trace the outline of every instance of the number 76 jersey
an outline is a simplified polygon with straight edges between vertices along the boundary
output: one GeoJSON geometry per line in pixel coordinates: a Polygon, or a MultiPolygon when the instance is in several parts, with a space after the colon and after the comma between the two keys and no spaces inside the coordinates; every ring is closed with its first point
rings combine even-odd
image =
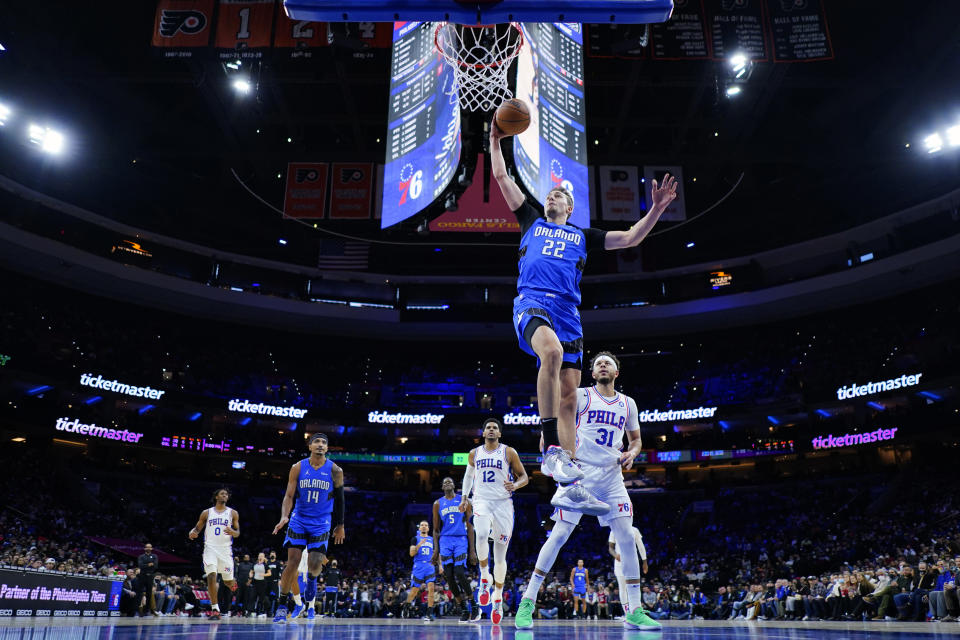
{"type": "Polygon", "coordinates": [[[638,431],[639,427],[637,406],[634,400],[620,392],[611,398],[602,396],[595,387],[578,388],[578,402],[576,426],[576,458],[583,463],[602,468],[619,465],[619,455],[622,450],[625,431],[638,431]]]}

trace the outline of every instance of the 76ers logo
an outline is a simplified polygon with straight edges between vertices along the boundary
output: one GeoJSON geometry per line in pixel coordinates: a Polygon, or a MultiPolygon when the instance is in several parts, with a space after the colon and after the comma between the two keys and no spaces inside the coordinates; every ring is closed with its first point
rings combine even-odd
{"type": "Polygon", "coordinates": [[[619,503],[616,505],[619,513],[630,513],[631,509],[631,502],[625,503],[619,503]]]}
{"type": "Polygon", "coordinates": [[[402,193],[398,204],[403,205],[407,200],[408,194],[411,199],[416,199],[420,196],[423,186],[423,170],[418,170],[415,172],[412,164],[408,163],[401,168],[400,175],[399,191],[402,193]]]}
{"type": "Polygon", "coordinates": [[[572,194],[574,191],[572,183],[568,180],[563,180],[563,165],[555,158],[550,161],[550,176],[552,187],[562,187],[572,194]]]}
{"type": "Polygon", "coordinates": [[[162,9],[159,31],[161,36],[166,37],[173,37],[179,32],[189,35],[193,35],[202,31],[205,27],[207,23],[207,18],[203,12],[192,10],[172,10],[162,9]]]}

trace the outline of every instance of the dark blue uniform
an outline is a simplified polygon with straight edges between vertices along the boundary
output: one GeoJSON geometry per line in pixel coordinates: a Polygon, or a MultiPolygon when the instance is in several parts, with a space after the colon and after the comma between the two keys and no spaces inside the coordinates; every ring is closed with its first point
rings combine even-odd
{"type": "Polygon", "coordinates": [[[417,547],[417,552],[414,557],[414,561],[411,582],[412,586],[420,588],[427,583],[435,582],[435,567],[432,562],[432,558],[434,551],[434,545],[432,536],[428,535],[424,536],[418,533],[411,541],[411,546],[417,547]]]}
{"type": "Polygon", "coordinates": [[[459,566],[466,566],[468,548],[467,529],[464,514],[458,511],[463,498],[458,495],[451,499],[441,497],[438,501],[438,507],[441,526],[441,531],[439,537],[439,554],[443,565],[452,563],[459,566]]]}
{"type": "Polygon", "coordinates": [[[283,545],[326,553],[331,526],[331,517],[333,509],[333,485],[332,472],[333,462],[328,458],[319,469],[313,468],[308,457],[299,463],[299,473],[295,502],[283,545]]]}
{"type": "Polygon", "coordinates": [[[606,231],[591,228],[583,229],[569,224],[561,225],[550,223],[527,201],[514,212],[520,224],[522,236],[519,257],[518,295],[514,302],[513,316],[515,329],[521,349],[532,355],[536,355],[524,336],[524,332],[532,317],[541,318],[554,330],[564,349],[563,361],[569,366],[579,367],[582,359],[582,330],[578,306],[581,302],[580,283],[589,250],[603,249],[606,231]]]}

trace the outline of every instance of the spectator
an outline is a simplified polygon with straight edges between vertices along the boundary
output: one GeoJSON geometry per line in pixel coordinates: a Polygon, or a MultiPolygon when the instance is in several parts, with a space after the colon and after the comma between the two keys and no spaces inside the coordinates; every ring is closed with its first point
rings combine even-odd
{"type": "Polygon", "coordinates": [[[130,617],[136,616],[138,613],[139,603],[136,571],[133,567],[126,569],[126,577],[122,585],[120,604],[120,608],[121,614],[130,617]]]}

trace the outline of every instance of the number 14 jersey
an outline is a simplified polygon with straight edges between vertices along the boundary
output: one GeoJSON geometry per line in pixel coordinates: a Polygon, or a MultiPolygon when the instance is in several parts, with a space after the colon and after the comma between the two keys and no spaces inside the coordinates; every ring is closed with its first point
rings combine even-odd
{"type": "Polygon", "coordinates": [[[578,388],[578,403],[576,427],[576,457],[578,461],[601,468],[618,465],[623,446],[625,431],[639,431],[638,413],[635,400],[619,392],[612,398],[602,396],[595,387],[578,388]]]}

